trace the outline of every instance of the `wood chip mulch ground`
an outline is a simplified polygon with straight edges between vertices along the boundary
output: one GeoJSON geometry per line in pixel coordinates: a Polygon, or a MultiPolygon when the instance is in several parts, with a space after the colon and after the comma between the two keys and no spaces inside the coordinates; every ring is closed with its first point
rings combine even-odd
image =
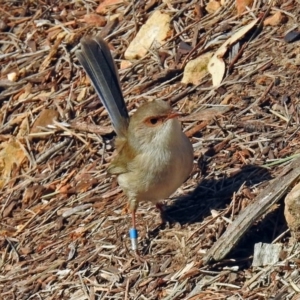
{"type": "Polygon", "coordinates": [[[63,1],[3,1],[0,10],[0,143],[1,189],[0,198],[0,299],[233,299],[300,299],[300,278],[298,268],[300,261],[300,247],[291,237],[283,215],[283,200],[274,206],[263,218],[255,222],[225,259],[205,264],[202,260],[205,254],[223,234],[228,226],[268,183],[279,176],[281,171],[299,151],[300,52],[299,41],[288,43],[283,39],[288,31],[299,27],[300,15],[300,1],[274,1],[271,7],[267,1],[256,0],[251,9],[240,16],[236,14],[235,1],[228,1],[215,13],[207,13],[204,8],[208,1],[122,1],[108,9],[104,17],[91,17],[99,4],[92,1],[63,1]],[[149,203],[141,203],[137,216],[139,238],[140,260],[131,252],[128,234],[130,216],[125,212],[126,201],[114,178],[107,177],[106,169],[113,156],[113,132],[109,119],[78,62],[75,53],[83,36],[101,34],[109,43],[118,66],[129,43],[154,10],[160,10],[172,15],[172,32],[160,50],[154,47],[145,58],[134,62],[130,68],[120,70],[121,83],[129,110],[132,111],[144,102],[156,98],[170,101],[172,105],[191,118],[183,122],[184,129],[194,146],[195,159],[194,169],[190,177],[171,199],[165,199],[165,217],[168,222],[162,225],[158,211],[149,203]],[[225,56],[227,72],[221,86],[214,88],[209,75],[198,86],[184,85],[180,82],[185,64],[202,53],[217,50],[231,34],[255,18],[262,18],[279,11],[286,17],[285,22],[272,26],[258,26],[232,47],[225,56]],[[272,266],[252,267],[254,243],[283,243],[283,251],[278,263],[272,266]],[[24,159],[9,174],[5,173],[6,163],[24,154],[24,159]],[[116,13],[117,17],[108,22],[106,17],[116,13]],[[53,124],[45,126],[54,118],[53,124]]]}

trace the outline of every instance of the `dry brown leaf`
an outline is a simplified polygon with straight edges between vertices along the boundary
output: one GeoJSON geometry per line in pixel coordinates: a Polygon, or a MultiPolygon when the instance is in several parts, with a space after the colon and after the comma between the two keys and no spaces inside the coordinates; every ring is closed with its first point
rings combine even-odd
{"type": "Polygon", "coordinates": [[[40,197],[45,193],[47,189],[42,185],[36,184],[38,185],[29,186],[31,187],[26,188],[23,194],[22,203],[22,205],[27,206],[33,201],[40,197]]]}
{"type": "Polygon", "coordinates": [[[11,202],[7,205],[3,211],[2,216],[4,218],[10,216],[15,207],[19,204],[18,203],[17,201],[13,201],[11,202]]]}
{"type": "Polygon", "coordinates": [[[31,133],[37,133],[42,131],[42,129],[40,128],[53,124],[53,120],[55,120],[58,116],[59,115],[57,111],[52,109],[46,109],[42,111],[39,116],[34,123],[30,132],[31,133]]]}
{"type": "Polygon", "coordinates": [[[56,190],[60,192],[62,194],[69,194],[72,187],[71,186],[68,182],[67,184],[66,184],[62,186],[57,188],[56,190]]]}
{"type": "Polygon", "coordinates": [[[238,15],[240,15],[246,10],[246,6],[249,7],[253,4],[253,0],[236,0],[236,6],[238,15]]]}
{"type": "Polygon", "coordinates": [[[219,103],[222,105],[228,105],[229,104],[231,99],[233,98],[234,94],[235,93],[229,93],[231,94],[226,95],[224,99],[219,103]]]}
{"type": "Polygon", "coordinates": [[[123,0],[105,0],[97,7],[96,12],[99,13],[105,14],[108,10],[108,7],[111,6],[118,4],[123,3],[123,0]]]}
{"type": "Polygon", "coordinates": [[[11,178],[11,174],[21,165],[24,160],[26,156],[26,154],[18,140],[12,137],[8,142],[3,142],[0,146],[2,149],[0,152],[0,189],[4,187],[4,186],[11,178]]]}
{"type": "Polygon", "coordinates": [[[59,33],[63,32],[62,31],[61,27],[53,29],[52,30],[48,32],[47,39],[50,41],[52,41],[56,39],[59,33]]]}
{"type": "Polygon", "coordinates": [[[61,42],[67,33],[68,32],[64,32],[66,31],[59,33],[55,42],[53,46],[52,46],[48,55],[42,63],[39,68],[39,72],[41,72],[45,70],[51,63],[51,62],[56,54],[57,54],[58,49],[61,44],[61,42]]]}
{"type": "Polygon", "coordinates": [[[278,10],[275,14],[269,17],[264,20],[264,26],[274,26],[278,25],[287,21],[287,20],[286,16],[279,11],[278,10]]]}
{"type": "Polygon", "coordinates": [[[126,60],[121,60],[120,67],[121,70],[126,69],[132,66],[132,63],[130,61],[126,60]]]}
{"type": "Polygon", "coordinates": [[[27,136],[29,132],[29,124],[28,119],[26,116],[22,121],[20,125],[20,126],[17,136],[18,138],[21,137],[27,136]]]}
{"type": "MultiPolygon", "coordinates": [[[[89,178],[91,179],[87,179],[83,180],[76,184],[76,186],[72,188],[69,187],[67,193],[70,194],[83,193],[87,191],[99,182],[98,181],[96,178],[89,178]]],[[[65,190],[63,186],[60,191],[60,192],[64,193],[63,190],[65,190]]]]}
{"type": "Polygon", "coordinates": [[[21,247],[19,250],[22,255],[27,255],[33,252],[33,249],[29,247],[21,247]]]}
{"type": "Polygon", "coordinates": [[[84,21],[88,24],[90,24],[101,27],[105,26],[107,21],[106,21],[105,17],[101,16],[100,15],[91,13],[92,14],[86,14],[84,17],[84,21]]]}
{"type": "Polygon", "coordinates": [[[64,42],[69,45],[72,44],[74,44],[78,39],[78,35],[75,33],[69,32],[71,33],[67,33],[64,38],[64,42]]]}
{"type": "MultiPolygon", "coordinates": [[[[3,237],[13,237],[15,233],[15,230],[4,229],[0,229],[0,236],[3,237]]],[[[10,266],[9,268],[10,265],[7,265],[6,268],[6,270],[9,270],[10,266]]]]}
{"type": "Polygon", "coordinates": [[[217,11],[221,6],[221,3],[219,1],[211,0],[206,6],[205,8],[207,12],[212,14],[213,13],[217,11]]]}

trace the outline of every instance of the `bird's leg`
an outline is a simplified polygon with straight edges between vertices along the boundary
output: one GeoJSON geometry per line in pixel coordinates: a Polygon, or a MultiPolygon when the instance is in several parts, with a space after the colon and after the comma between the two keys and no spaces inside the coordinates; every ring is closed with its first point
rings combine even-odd
{"type": "Polygon", "coordinates": [[[135,209],[133,210],[132,211],[132,227],[129,231],[131,242],[131,247],[134,252],[136,258],[139,263],[144,263],[144,261],[140,256],[139,252],[137,248],[138,248],[138,241],[137,243],[138,233],[136,227],[136,219],[135,212],[136,214],[136,209],[135,209]]]}
{"type": "Polygon", "coordinates": [[[136,228],[136,216],[135,215],[136,211],[134,209],[132,212],[132,224],[133,228],[136,228]]]}
{"type": "Polygon", "coordinates": [[[136,209],[133,209],[132,212],[132,228],[130,228],[129,233],[129,234],[131,241],[131,247],[133,251],[137,252],[138,240],[138,233],[136,227],[136,216],[135,218],[136,209]]]}

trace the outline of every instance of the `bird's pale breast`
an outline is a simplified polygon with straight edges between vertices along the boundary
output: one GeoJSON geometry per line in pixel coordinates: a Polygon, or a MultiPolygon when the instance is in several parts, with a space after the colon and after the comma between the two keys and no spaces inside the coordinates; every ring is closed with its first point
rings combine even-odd
{"type": "Polygon", "coordinates": [[[177,138],[182,139],[178,147],[167,147],[165,150],[160,147],[149,147],[149,151],[143,153],[136,156],[128,165],[128,172],[118,175],[118,182],[130,200],[143,201],[150,201],[154,203],[168,197],[175,192],[178,187],[183,183],[191,172],[193,161],[193,152],[192,147],[187,137],[181,132],[179,132],[180,138],[178,135],[177,138]]]}

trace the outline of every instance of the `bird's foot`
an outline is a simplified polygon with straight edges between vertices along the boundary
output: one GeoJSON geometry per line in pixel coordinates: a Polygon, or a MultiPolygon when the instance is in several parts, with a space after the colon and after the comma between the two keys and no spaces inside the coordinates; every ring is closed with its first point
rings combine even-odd
{"type": "Polygon", "coordinates": [[[162,214],[164,211],[164,205],[162,203],[158,202],[157,204],[156,202],[156,207],[162,214]]]}
{"type": "Polygon", "coordinates": [[[161,225],[166,224],[168,221],[166,216],[166,212],[165,205],[161,203],[156,203],[156,208],[160,211],[161,225]]]}

